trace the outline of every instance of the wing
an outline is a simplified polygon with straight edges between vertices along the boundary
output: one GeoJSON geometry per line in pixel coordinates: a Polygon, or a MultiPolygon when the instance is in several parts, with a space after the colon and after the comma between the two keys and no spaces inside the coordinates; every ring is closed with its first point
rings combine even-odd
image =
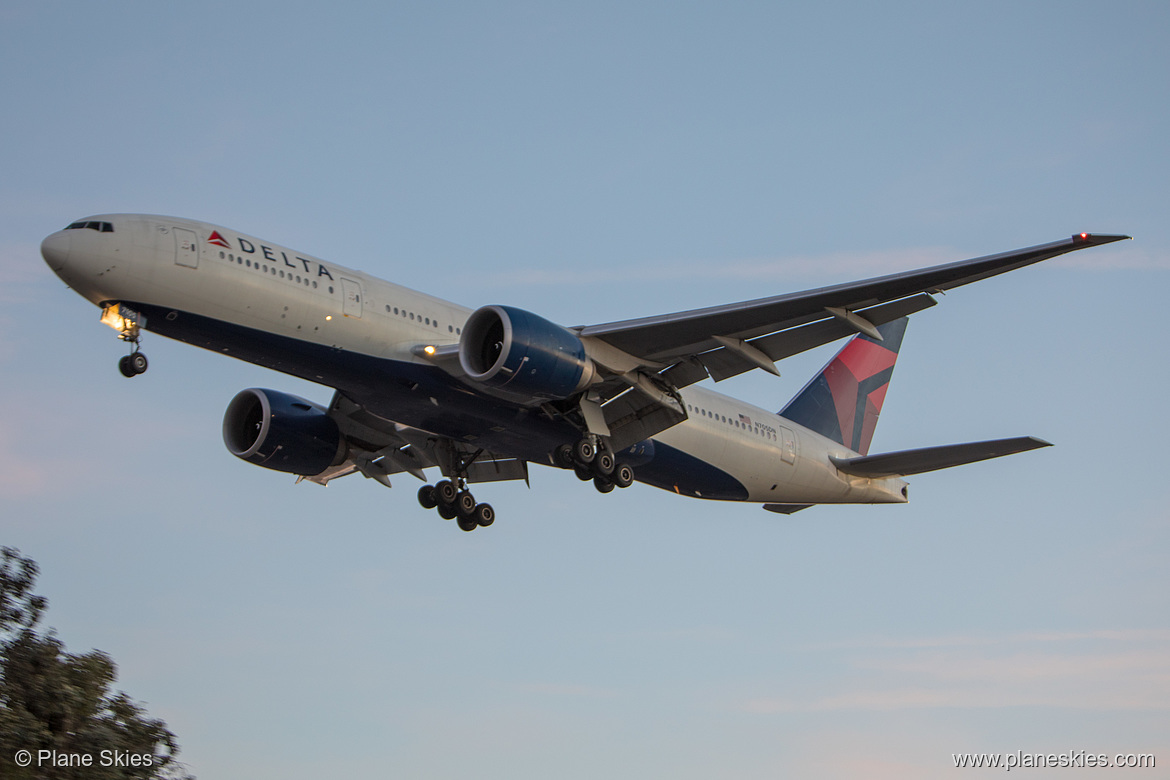
{"type": "Polygon", "coordinates": [[[639,319],[587,326],[577,329],[582,337],[596,339],[650,365],[669,366],[667,377],[677,388],[710,376],[717,381],[757,367],[768,368],[776,360],[859,331],[873,335],[876,326],[933,305],[930,293],[945,291],[1073,251],[1129,238],[1122,235],[1102,235],[1082,233],[1058,242],[928,268],[751,301],[639,319]]]}
{"type": "MultiPolygon", "coordinates": [[[[1059,242],[881,277],[727,305],[625,321],[574,328],[598,371],[594,384],[576,397],[541,406],[547,414],[567,416],[582,430],[607,437],[613,449],[620,450],[683,421],[688,415],[678,390],[709,377],[719,381],[759,367],[778,374],[774,364],[778,360],[860,332],[880,341],[879,326],[936,304],[931,295],[1074,251],[1122,240],[1129,236],[1081,233],[1059,242]]],[[[413,353],[457,377],[464,376],[459,357],[460,345],[417,345],[413,353]]]]}

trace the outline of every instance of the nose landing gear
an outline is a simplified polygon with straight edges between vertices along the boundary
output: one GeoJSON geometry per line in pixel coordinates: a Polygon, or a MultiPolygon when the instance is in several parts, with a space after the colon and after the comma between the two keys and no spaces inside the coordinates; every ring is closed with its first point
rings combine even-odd
{"type": "Polygon", "coordinates": [[[146,372],[148,365],[147,357],[138,350],[141,341],[140,330],[145,323],[145,317],[118,302],[103,307],[101,322],[119,331],[119,339],[131,343],[131,353],[119,359],[119,369],[123,376],[130,378],[146,372]]]}
{"type": "Polygon", "coordinates": [[[129,378],[145,372],[148,367],[148,361],[145,355],[137,350],[137,345],[131,354],[122,357],[118,363],[120,371],[124,376],[129,378]]]}

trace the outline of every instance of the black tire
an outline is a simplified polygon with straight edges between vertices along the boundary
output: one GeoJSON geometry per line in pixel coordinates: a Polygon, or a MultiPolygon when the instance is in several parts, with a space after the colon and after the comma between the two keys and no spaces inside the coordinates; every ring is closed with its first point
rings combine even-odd
{"type": "Polygon", "coordinates": [[[482,503],[477,505],[473,517],[476,523],[481,527],[489,527],[495,520],[495,514],[494,509],[488,504],[482,503]]]}
{"type": "Polygon", "coordinates": [[[613,491],[615,487],[614,483],[602,477],[595,477],[593,481],[594,485],[598,492],[605,494],[613,491]]]}
{"type": "Polygon", "coordinates": [[[118,365],[120,371],[124,377],[131,378],[137,375],[137,373],[130,364],[130,356],[128,355],[119,359],[118,365]]]}
{"type": "Polygon", "coordinates": [[[434,486],[428,485],[424,485],[419,490],[417,496],[419,504],[425,509],[433,509],[437,507],[438,502],[436,496],[436,491],[434,486]]]}
{"type": "Polygon", "coordinates": [[[587,438],[581,438],[573,448],[573,455],[576,462],[581,465],[587,465],[591,464],[596,456],[597,452],[596,448],[592,441],[587,438]]]}
{"type": "Polygon", "coordinates": [[[437,501],[440,506],[445,505],[450,506],[454,504],[459,492],[455,484],[449,480],[442,480],[435,485],[435,496],[437,501]]]}
{"type": "Polygon", "coordinates": [[[128,356],[129,360],[128,362],[135,374],[143,374],[147,369],[149,364],[145,355],[140,352],[135,352],[128,356]]]}
{"type": "Polygon", "coordinates": [[[628,487],[634,482],[634,473],[632,468],[627,464],[623,462],[619,462],[615,467],[613,472],[610,478],[617,487],[624,488],[628,487]]]}
{"type": "Polygon", "coordinates": [[[572,445],[568,444],[562,444],[553,451],[553,459],[556,466],[567,469],[574,468],[575,464],[572,445]]]}
{"type": "Polygon", "coordinates": [[[454,519],[457,515],[457,513],[452,505],[439,503],[436,508],[438,513],[443,519],[448,520],[454,519]]]}
{"type": "Polygon", "coordinates": [[[615,460],[613,455],[606,451],[600,451],[597,455],[592,465],[594,472],[600,476],[607,476],[611,474],[615,467],[615,460]]]}
{"type": "Polygon", "coordinates": [[[582,481],[588,481],[593,480],[594,476],[591,470],[577,466],[575,469],[575,473],[578,479],[582,481]]]}
{"type": "Polygon", "coordinates": [[[466,532],[474,531],[475,529],[479,527],[478,524],[474,518],[460,516],[457,520],[458,525],[460,529],[466,532]]]}
{"type": "Polygon", "coordinates": [[[477,505],[475,500],[469,491],[464,490],[459,492],[454,503],[454,507],[459,517],[469,517],[473,516],[477,505]]]}

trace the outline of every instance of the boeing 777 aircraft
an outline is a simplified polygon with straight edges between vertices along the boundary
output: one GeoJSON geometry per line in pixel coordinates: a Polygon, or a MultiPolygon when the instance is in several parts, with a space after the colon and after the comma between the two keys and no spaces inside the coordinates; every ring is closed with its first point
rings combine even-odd
{"type": "Polygon", "coordinates": [[[425,470],[437,466],[444,479],[418,489],[418,502],[468,531],[493,524],[495,512],[468,491],[469,483],[529,479],[529,463],[572,469],[604,494],[637,481],[696,498],[754,502],[773,512],[790,513],[821,503],[895,503],[908,501],[907,485],[901,477],[1047,446],[1031,436],[870,455],[868,451],[909,316],[935,304],[934,294],[1063,254],[1129,237],[1081,233],[1054,243],[892,275],[716,307],[568,328],[507,304],[470,309],[233,230],[187,219],[135,214],[111,214],[84,218],[45,238],[41,250],[46,263],[65,283],[102,310],[101,319],[131,345],[118,366],[127,378],[145,372],[148,360],[139,348],[143,331],[153,332],[330,387],[335,391],[327,407],[277,390],[246,388],[230,400],[222,423],[226,448],[246,461],[322,484],[356,472],[390,486],[390,475],[409,473],[426,483],[425,470]],[[709,377],[716,382],[756,369],[777,373],[777,360],[849,336],[842,350],[779,413],[760,408],[695,384],[709,377]]]}

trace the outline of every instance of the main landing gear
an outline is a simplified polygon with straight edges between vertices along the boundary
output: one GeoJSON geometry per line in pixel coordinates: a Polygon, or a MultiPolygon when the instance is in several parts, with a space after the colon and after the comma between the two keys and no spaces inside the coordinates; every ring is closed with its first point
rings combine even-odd
{"type": "Polygon", "coordinates": [[[554,451],[554,459],[561,467],[573,470],[581,481],[593,481],[595,488],[602,493],[610,493],[615,487],[626,488],[634,482],[634,470],[626,463],[617,461],[614,455],[604,441],[598,442],[594,437],[584,437],[574,444],[563,444],[554,451]]]}
{"type": "Polygon", "coordinates": [[[494,509],[487,503],[477,503],[468,490],[464,478],[457,481],[443,480],[434,485],[425,485],[418,490],[418,501],[424,509],[437,509],[439,515],[445,519],[456,519],[458,525],[463,531],[470,532],[477,528],[490,526],[495,520],[494,509]]]}

